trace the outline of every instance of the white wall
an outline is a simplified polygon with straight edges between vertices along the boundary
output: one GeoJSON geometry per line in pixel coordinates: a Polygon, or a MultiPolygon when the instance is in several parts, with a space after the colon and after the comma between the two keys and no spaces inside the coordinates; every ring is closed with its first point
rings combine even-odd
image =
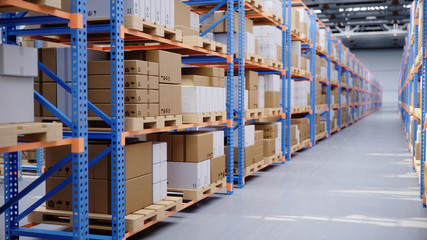
{"type": "Polygon", "coordinates": [[[358,49],[351,50],[357,57],[376,77],[383,85],[383,100],[384,106],[397,106],[398,96],[398,84],[400,71],[401,61],[403,49],[397,48],[391,49],[363,49],[358,50],[358,49]]]}

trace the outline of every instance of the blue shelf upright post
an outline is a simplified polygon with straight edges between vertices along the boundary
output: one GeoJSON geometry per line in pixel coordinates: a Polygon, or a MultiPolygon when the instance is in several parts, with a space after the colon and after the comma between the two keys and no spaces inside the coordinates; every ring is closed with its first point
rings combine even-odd
{"type": "Polygon", "coordinates": [[[350,125],[349,124],[349,111],[351,110],[350,106],[349,95],[349,89],[350,85],[349,82],[350,70],[349,72],[350,64],[350,60],[352,57],[349,53],[348,56],[348,61],[347,59],[348,64],[348,68],[346,74],[346,86],[347,84],[346,93],[347,110],[346,115],[346,126],[350,125]]]}
{"type": "Polygon", "coordinates": [[[111,158],[111,177],[112,181],[111,188],[112,235],[112,239],[118,240],[125,238],[125,173],[124,169],[125,161],[124,142],[122,142],[121,135],[124,131],[124,38],[123,40],[124,33],[121,32],[121,27],[124,23],[123,16],[123,0],[110,0],[110,32],[111,58],[110,62],[111,76],[111,158]]]}
{"type": "MultiPolygon", "coordinates": [[[[291,80],[292,82],[291,75],[291,39],[292,41],[291,33],[291,29],[292,24],[291,19],[291,9],[292,7],[291,0],[287,0],[287,11],[288,13],[287,17],[288,25],[286,31],[286,44],[282,46],[286,46],[286,82],[285,80],[286,88],[286,106],[285,110],[286,126],[282,125],[283,128],[286,128],[286,152],[285,157],[288,162],[291,158],[291,80]]],[[[282,48],[285,49],[285,47],[282,48]]]]}
{"type": "Polygon", "coordinates": [[[337,119],[338,131],[340,131],[341,127],[341,91],[342,91],[341,87],[342,69],[342,57],[343,57],[341,53],[342,53],[342,44],[340,40],[339,42],[338,48],[339,60],[340,64],[338,68],[338,102],[337,119]]]}
{"type": "MultiPolygon", "coordinates": [[[[18,152],[12,152],[10,153],[4,153],[4,169],[5,173],[4,182],[4,192],[5,202],[7,202],[11,199],[17,196],[19,191],[18,184],[19,179],[18,166],[18,152]]],[[[15,223],[14,220],[19,214],[18,201],[9,207],[4,213],[5,221],[5,240],[17,240],[20,238],[17,236],[12,236],[12,229],[19,227],[18,223],[15,223]]]]}
{"type": "Polygon", "coordinates": [[[331,87],[332,81],[331,76],[332,60],[331,62],[332,46],[332,36],[330,28],[327,28],[328,40],[328,49],[329,57],[327,60],[327,67],[328,67],[327,71],[328,77],[327,92],[327,96],[326,101],[328,106],[328,110],[326,116],[327,116],[326,123],[327,126],[326,126],[328,137],[328,139],[331,135],[331,127],[330,118],[332,109],[331,108],[331,87]]]}
{"type": "Polygon", "coordinates": [[[36,150],[36,160],[37,168],[36,172],[37,176],[41,176],[43,172],[44,162],[44,150],[43,148],[39,148],[37,149],[36,150]]]}
{"type": "Polygon", "coordinates": [[[291,28],[291,0],[287,0],[282,2],[282,13],[283,17],[282,34],[282,63],[283,65],[281,77],[282,82],[281,97],[281,105],[284,113],[281,117],[282,133],[281,145],[282,151],[282,163],[285,163],[285,160],[290,158],[289,157],[286,152],[288,139],[287,135],[288,131],[290,133],[286,124],[287,115],[291,113],[288,110],[288,106],[289,98],[286,92],[289,82],[290,84],[291,55],[287,54],[290,50],[290,46],[288,49],[288,38],[290,42],[291,28]]]}
{"type": "Polygon", "coordinates": [[[233,193],[234,175],[234,150],[233,135],[234,105],[234,93],[233,89],[234,75],[234,61],[233,57],[234,53],[234,31],[229,31],[234,28],[234,0],[227,0],[227,14],[228,12],[227,21],[227,80],[227,129],[226,133],[227,149],[227,194],[230,195],[233,193]]]}
{"type": "MultiPolygon", "coordinates": [[[[245,27],[244,23],[245,13],[244,0],[238,0],[238,54],[237,58],[238,68],[238,117],[237,122],[238,128],[238,173],[237,180],[238,188],[244,188],[244,177],[245,161],[244,163],[245,156],[245,147],[244,143],[245,135],[244,125],[245,125],[244,119],[245,111],[244,107],[245,105],[244,101],[245,101],[244,95],[245,91],[245,72],[244,60],[245,54],[244,50],[245,42],[245,27]]],[[[233,31],[231,27],[228,31],[233,31]]]]}
{"type": "Polygon", "coordinates": [[[309,134],[311,141],[311,147],[315,147],[316,137],[315,120],[316,98],[315,94],[316,92],[316,46],[317,42],[316,35],[317,26],[316,19],[316,13],[310,10],[310,32],[312,43],[311,49],[310,52],[310,68],[312,80],[310,82],[310,99],[311,111],[309,116],[310,118],[310,125],[309,134]]]}
{"type": "Polygon", "coordinates": [[[427,71],[426,67],[427,63],[427,57],[425,53],[427,45],[427,27],[426,29],[427,23],[427,1],[423,1],[422,4],[423,4],[422,8],[423,14],[421,19],[423,24],[422,35],[423,33],[422,40],[422,47],[421,51],[422,57],[422,73],[421,84],[422,93],[421,110],[421,129],[422,127],[421,136],[421,156],[420,165],[421,163],[420,170],[420,194],[423,201],[423,206],[426,207],[426,199],[424,189],[424,171],[426,148],[426,131],[424,127],[426,115],[427,103],[427,92],[426,83],[427,71]]]}
{"type": "Polygon", "coordinates": [[[86,1],[71,1],[71,14],[78,14],[82,17],[81,26],[70,27],[71,33],[71,61],[72,71],[71,75],[72,97],[72,104],[73,108],[72,115],[72,138],[80,139],[83,150],[78,151],[73,151],[72,156],[72,168],[73,173],[72,177],[73,217],[73,239],[87,239],[89,234],[88,183],[88,134],[87,123],[88,119],[87,78],[87,40],[86,1]]]}
{"type": "Polygon", "coordinates": [[[22,174],[23,176],[22,161],[22,155],[23,157],[22,151],[18,151],[17,153],[18,157],[18,169],[19,175],[18,173],[19,179],[17,180],[21,181],[23,177],[22,174]]]}

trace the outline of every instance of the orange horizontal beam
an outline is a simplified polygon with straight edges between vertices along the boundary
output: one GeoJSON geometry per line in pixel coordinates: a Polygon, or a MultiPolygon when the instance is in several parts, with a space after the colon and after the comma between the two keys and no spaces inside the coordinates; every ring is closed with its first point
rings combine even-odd
{"type": "Polygon", "coordinates": [[[26,143],[20,144],[13,146],[0,148],[0,153],[15,152],[20,151],[31,150],[39,148],[43,148],[54,147],[59,146],[70,145],[75,141],[71,138],[67,138],[69,139],[63,139],[58,141],[46,142],[42,142],[26,143]]]}

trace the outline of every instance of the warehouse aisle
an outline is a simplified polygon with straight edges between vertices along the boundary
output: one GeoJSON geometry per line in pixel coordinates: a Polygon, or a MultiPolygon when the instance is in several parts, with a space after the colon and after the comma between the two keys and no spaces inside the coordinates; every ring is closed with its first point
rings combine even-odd
{"type": "Polygon", "coordinates": [[[423,209],[419,200],[417,180],[411,165],[397,110],[393,107],[383,109],[366,118],[339,134],[333,135],[329,140],[319,142],[316,147],[294,155],[293,159],[285,166],[273,166],[248,180],[244,190],[236,189],[234,196],[216,195],[155,225],[131,239],[246,239],[326,239],[330,240],[369,239],[427,239],[427,209],[423,209]]]}

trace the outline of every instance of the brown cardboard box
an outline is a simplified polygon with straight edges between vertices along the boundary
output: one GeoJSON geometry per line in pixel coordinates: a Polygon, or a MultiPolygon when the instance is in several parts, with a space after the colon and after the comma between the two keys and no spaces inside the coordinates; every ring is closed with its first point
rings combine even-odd
{"type": "Polygon", "coordinates": [[[274,155],[275,153],[275,139],[265,139],[263,140],[264,146],[263,144],[264,157],[268,157],[274,155]]]}
{"type": "MultiPolygon", "coordinates": [[[[199,36],[199,31],[196,30],[187,26],[181,25],[175,25],[175,29],[181,30],[182,31],[182,35],[185,36],[199,36]]],[[[180,14],[178,15],[182,15],[184,14],[180,14]]]]}
{"type": "MultiPolygon", "coordinates": [[[[253,159],[254,159],[253,157],[254,155],[253,154],[254,146],[253,145],[244,148],[245,156],[244,158],[245,166],[246,167],[251,165],[254,164],[253,159]]],[[[234,152],[233,154],[235,168],[237,166],[238,162],[238,147],[234,147],[234,152]]],[[[226,147],[225,150],[226,152],[226,147]]]]}
{"type": "Polygon", "coordinates": [[[262,139],[263,139],[263,135],[264,131],[263,130],[259,130],[255,129],[255,140],[262,139]]]}
{"type": "Polygon", "coordinates": [[[182,75],[197,75],[211,77],[224,77],[224,69],[213,67],[184,67],[186,68],[182,68],[182,75]]]}
{"type": "Polygon", "coordinates": [[[264,136],[265,134],[265,132],[276,132],[277,134],[278,130],[278,124],[266,123],[256,123],[255,126],[255,130],[260,130],[264,132],[264,136]]]}
{"type": "Polygon", "coordinates": [[[416,160],[420,160],[420,153],[421,151],[420,146],[420,142],[415,142],[415,158],[416,160]]]}
{"type": "Polygon", "coordinates": [[[256,144],[253,150],[253,152],[254,156],[258,155],[262,155],[263,157],[264,153],[264,148],[263,146],[264,140],[261,140],[261,144],[262,142],[261,146],[257,146],[256,144]]]}
{"type": "Polygon", "coordinates": [[[159,75],[159,83],[181,84],[181,55],[165,51],[157,50],[151,50],[146,52],[146,60],[152,62],[158,63],[159,75]]]}
{"type": "Polygon", "coordinates": [[[148,136],[156,136],[159,138],[155,141],[167,142],[167,161],[184,162],[185,160],[185,135],[177,133],[178,134],[153,134],[148,136]]]}
{"type": "MultiPolygon", "coordinates": [[[[50,198],[46,201],[46,209],[59,210],[72,211],[73,206],[72,199],[72,185],[68,184],[56,194],[50,198]]],[[[51,177],[46,180],[45,185],[46,189],[46,193],[50,192],[52,190],[58,185],[63,182],[66,178],[56,177],[51,177]]],[[[93,205],[89,204],[89,212],[93,211],[93,205]]],[[[92,193],[91,195],[89,191],[89,199],[93,198],[92,193]]],[[[89,183],[89,188],[91,188],[91,186],[89,183]]]]}
{"type": "MultiPolygon", "coordinates": [[[[124,95],[125,99],[125,103],[139,104],[146,103],[159,103],[159,90],[134,89],[125,89],[124,95]]],[[[111,99],[111,90],[92,89],[88,91],[88,99],[93,103],[110,103],[111,99]]]]}
{"type": "MultiPolygon", "coordinates": [[[[152,117],[159,116],[159,104],[155,103],[148,103],[150,104],[144,103],[146,104],[125,104],[125,117],[152,117]]],[[[111,112],[111,104],[96,104],[96,106],[108,116],[110,116],[111,112]]],[[[90,118],[91,117],[97,117],[97,115],[91,111],[88,112],[90,118]]]]}
{"type": "Polygon", "coordinates": [[[181,114],[181,85],[160,84],[159,90],[159,114],[163,116],[164,115],[172,115],[181,114]]]}
{"type": "MultiPolygon", "coordinates": [[[[57,74],[57,53],[56,48],[42,48],[41,51],[41,63],[54,73],[57,74]]],[[[55,82],[54,80],[49,77],[49,76],[42,72],[41,71],[40,81],[43,82],[55,82]]],[[[39,58],[40,60],[40,55],[39,58]]]]}
{"type": "MultiPolygon", "coordinates": [[[[128,180],[140,176],[148,174],[152,172],[152,142],[140,142],[133,144],[127,144],[125,147],[125,179],[128,180]]],[[[111,155],[109,154],[92,167],[94,179],[108,180],[111,179],[111,155]]],[[[89,155],[91,159],[95,157],[109,146],[109,144],[89,144],[89,155]]]]}
{"type": "Polygon", "coordinates": [[[258,90],[249,90],[248,93],[248,108],[251,109],[257,109],[258,107],[258,90]]]}
{"type": "Polygon", "coordinates": [[[262,153],[260,154],[258,154],[254,156],[254,163],[256,163],[262,161],[264,157],[262,153]]]}
{"type": "MultiPolygon", "coordinates": [[[[152,173],[130,179],[125,181],[125,213],[126,215],[148,206],[152,203],[152,173]]],[[[93,213],[106,214],[111,214],[111,181],[107,180],[92,180],[92,186],[89,190],[90,194],[94,197],[90,201],[93,205],[93,213]]]]}
{"type": "MultiPolygon", "coordinates": [[[[154,76],[142,75],[125,75],[124,80],[125,89],[159,89],[159,78],[154,76]]],[[[110,75],[88,75],[88,89],[111,89],[111,79],[110,75]]]]}
{"type": "Polygon", "coordinates": [[[175,0],[174,2],[175,6],[175,17],[174,19],[175,25],[182,25],[188,27],[190,27],[191,23],[190,16],[191,7],[188,5],[179,0],[175,0]]]}
{"type": "MultiPolygon", "coordinates": [[[[71,146],[67,145],[65,146],[54,147],[46,148],[45,151],[45,170],[47,171],[51,168],[57,163],[69,154],[71,153],[71,146]]],[[[71,160],[66,165],[61,168],[51,176],[55,177],[67,177],[71,176],[72,169],[72,165],[71,160]]],[[[89,171],[89,178],[93,178],[92,168],[90,168],[89,171]]]]}
{"type": "Polygon", "coordinates": [[[155,62],[147,62],[148,71],[148,75],[150,76],[159,77],[159,64],[155,62]]]}
{"type": "Polygon", "coordinates": [[[224,87],[225,83],[224,77],[209,77],[209,86],[214,87],[224,87]]]}
{"type": "Polygon", "coordinates": [[[210,82],[210,78],[206,76],[194,75],[182,75],[182,86],[210,86],[211,80],[210,82]]]}
{"type": "Polygon", "coordinates": [[[257,90],[258,88],[258,80],[259,76],[257,72],[253,71],[245,71],[245,89],[248,90],[257,90]]]}
{"type": "Polygon", "coordinates": [[[188,162],[200,162],[209,159],[211,159],[213,155],[213,134],[210,132],[203,132],[201,133],[187,134],[185,137],[186,150],[185,157],[185,161],[188,162]]]}
{"type": "MultiPolygon", "coordinates": [[[[125,60],[124,63],[124,70],[125,74],[132,74],[130,75],[139,74],[148,75],[148,66],[146,61],[138,60],[125,60]]],[[[88,74],[91,75],[107,75],[111,74],[111,65],[110,67],[111,62],[109,61],[89,61],[88,64],[88,74]]]]}
{"type": "Polygon", "coordinates": [[[266,91],[265,94],[265,108],[276,108],[280,107],[280,92],[274,92],[266,91]]]}
{"type": "MultiPolygon", "coordinates": [[[[41,93],[43,97],[56,107],[57,105],[57,84],[53,82],[43,82],[45,83],[41,84],[42,88],[41,93]]],[[[53,114],[48,110],[44,107],[42,107],[41,111],[41,115],[44,117],[54,117],[55,115],[53,114]]]]}
{"type": "Polygon", "coordinates": [[[225,155],[221,155],[221,156],[214,158],[211,159],[211,183],[214,183],[218,181],[224,179],[222,178],[226,177],[226,160],[225,155]]]}
{"type": "Polygon", "coordinates": [[[282,48],[281,46],[277,45],[277,60],[278,62],[282,62],[283,61],[283,57],[282,48]]]}

